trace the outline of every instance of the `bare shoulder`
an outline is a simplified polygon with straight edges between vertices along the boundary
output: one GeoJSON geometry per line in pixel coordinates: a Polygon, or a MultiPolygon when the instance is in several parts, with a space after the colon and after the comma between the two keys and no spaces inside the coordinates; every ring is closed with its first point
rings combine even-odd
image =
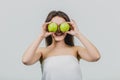
{"type": "Polygon", "coordinates": [[[46,47],[39,47],[38,50],[40,54],[41,52],[41,56],[39,60],[41,63],[42,63],[44,55],[44,54],[46,51],[46,47]]]}
{"type": "Polygon", "coordinates": [[[77,59],[80,60],[81,58],[80,54],[77,52],[82,51],[82,48],[84,47],[80,46],[74,46],[72,47],[76,54],[77,59]]]}

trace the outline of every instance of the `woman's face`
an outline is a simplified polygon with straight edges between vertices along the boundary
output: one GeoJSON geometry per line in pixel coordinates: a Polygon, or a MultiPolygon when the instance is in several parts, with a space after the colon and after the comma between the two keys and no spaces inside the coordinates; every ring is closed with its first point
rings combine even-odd
{"type": "Polygon", "coordinates": [[[66,22],[64,18],[57,16],[56,16],[52,18],[51,22],[53,22],[57,23],[58,27],[57,33],[56,31],[53,35],[52,35],[55,40],[55,41],[59,41],[64,40],[64,39],[66,35],[66,33],[61,32],[59,26],[60,28],[60,24],[64,22],[66,22]]]}

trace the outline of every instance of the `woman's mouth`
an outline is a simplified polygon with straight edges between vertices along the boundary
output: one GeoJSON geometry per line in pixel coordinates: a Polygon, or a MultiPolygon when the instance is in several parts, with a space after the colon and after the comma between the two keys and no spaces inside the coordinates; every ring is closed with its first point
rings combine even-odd
{"type": "Polygon", "coordinates": [[[60,32],[56,32],[55,35],[57,36],[61,36],[65,33],[60,32]]]}

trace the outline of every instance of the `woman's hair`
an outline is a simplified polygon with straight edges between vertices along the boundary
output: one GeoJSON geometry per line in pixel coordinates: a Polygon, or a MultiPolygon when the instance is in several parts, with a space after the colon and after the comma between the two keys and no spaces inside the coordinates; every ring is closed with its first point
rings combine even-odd
{"type": "MultiPolygon", "coordinates": [[[[70,20],[67,14],[61,11],[56,11],[54,10],[50,12],[47,17],[45,21],[46,22],[50,22],[51,21],[53,17],[57,16],[61,17],[65,19],[65,21],[70,22],[70,20]]],[[[67,34],[64,40],[66,44],[70,46],[74,46],[73,36],[69,34],[67,34]]],[[[51,35],[45,38],[46,46],[48,46],[52,44],[52,36],[51,35]]]]}

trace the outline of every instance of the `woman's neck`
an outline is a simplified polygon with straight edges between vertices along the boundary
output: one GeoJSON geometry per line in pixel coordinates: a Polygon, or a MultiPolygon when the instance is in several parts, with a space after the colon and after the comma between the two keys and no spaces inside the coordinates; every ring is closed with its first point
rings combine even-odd
{"type": "Polygon", "coordinates": [[[64,41],[64,40],[60,41],[53,41],[52,46],[55,47],[66,47],[67,46],[64,41]]]}

